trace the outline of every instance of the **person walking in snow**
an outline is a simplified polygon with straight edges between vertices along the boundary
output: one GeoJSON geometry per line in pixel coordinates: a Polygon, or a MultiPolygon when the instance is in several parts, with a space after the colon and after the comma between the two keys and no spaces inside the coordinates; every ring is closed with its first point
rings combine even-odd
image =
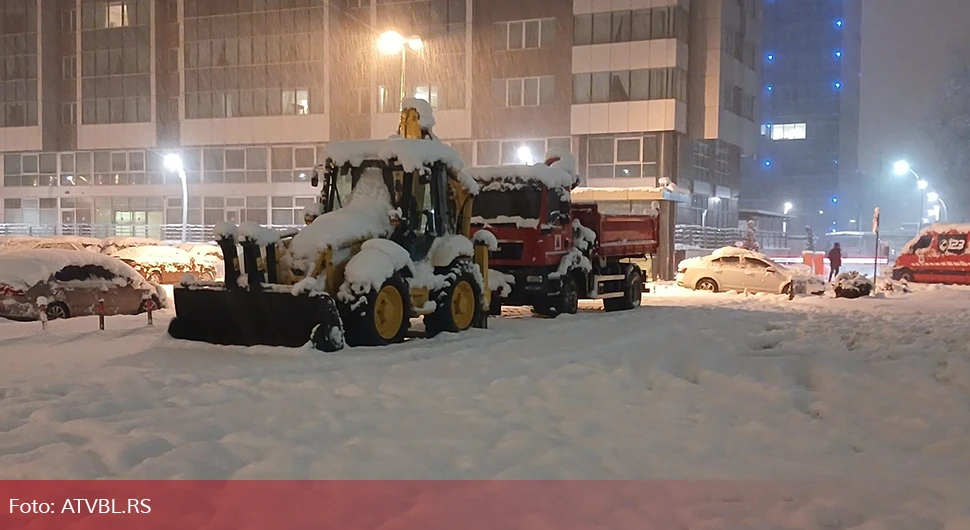
{"type": "Polygon", "coordinates": [[[842,261],[842,254],[840,244],[836,241],[828,253],[828,257],[830,264],[830,269],[829,282],[831,282],[834,277],[838,276],[842,261]]]}

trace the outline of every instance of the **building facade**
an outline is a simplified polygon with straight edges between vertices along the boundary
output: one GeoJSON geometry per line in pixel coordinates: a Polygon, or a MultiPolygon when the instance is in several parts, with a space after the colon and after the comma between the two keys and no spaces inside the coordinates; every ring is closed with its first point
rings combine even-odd
{"type": "Polygon", "coordinates": [[[858,150],[861,61],[861,0],[822,2],[812,0],[785,0],[765,3],[763,69],[761,139],[758,160],[748,166],[745,176],[743,200],[750,208],[782,211],[786,202],[792,203],[793,229],[811,225],[817,234],[837,230],[860,230],[862,221],[868,222],[869,214],[861,213],[857,206],[860,191],[854,186],[859,180],[858,150]]]}
{"type": "Polygon", "coordinates": [[[317,0],[4,0],[0,5],[0,154],[0,220],[5,230],[58,231],[159,236],[163,226],[182,222],[181,178],[162,167],[165,154],[181,154],[188,187],[188,223],[194,225],[249,221],[279,226],[302,224],[302,208],[315,199],[309,176],[327,142],[386,137],[396,131],[403,69],[405,95],[429,100],[436,112],[436,133],[460,152],[467,165],[535,163],[549,147],[569,147],[577,156],[586,187],[654,187],[666,179],[693,192],[692,201],[671,212],[682,223],[736,228],[742,158],[757,151],[761,3],[754,0],[317,0]],[[386,29],[422,39],[421,50],[380,55],[375,40],[386,29]]]}

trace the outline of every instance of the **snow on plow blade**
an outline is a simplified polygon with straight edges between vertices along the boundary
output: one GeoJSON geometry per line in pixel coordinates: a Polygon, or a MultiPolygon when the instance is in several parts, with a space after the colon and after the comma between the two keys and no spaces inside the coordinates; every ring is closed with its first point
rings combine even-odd
{"type": "Polygon", "coordinates": [[[169,334],[175,338],[221,345],[301,347],[312,341],[314,347],[323,351],[336,351],[343,347],[342,328],[334,299],[327,295],[294,295],[289,292],[257,291],[239,289],[175,287],[174,294],[176,314],[169,327],[169,334]]]}

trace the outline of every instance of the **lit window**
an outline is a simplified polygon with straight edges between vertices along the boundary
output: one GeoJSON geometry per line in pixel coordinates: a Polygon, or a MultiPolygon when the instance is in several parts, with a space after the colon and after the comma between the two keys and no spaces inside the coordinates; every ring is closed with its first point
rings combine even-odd
{"type": "Polygon", "coordinates": [[[123,2],[111,2],[106,5],[106,23],[108,28],[115,28],[127,26],[129,25],[129,15],[127,5],[123,2]]]}
{"type": "Polygon", "coordinates": [[[307,89],[299,89],[297,90],[284,90],[282,94],[282,106],[283,114],[288,115],[309,115],[309,94],[307,89]]]}
{"type": "Polygon", "coordinates": [[[805,123],[798,123],[796,124],[774,124],[771,129],[771,140],[802,140],[807,138],[807,128],[805,123]]]}
{"type": "Polygon", "coordinates": [[[424,85],[415,87],[414,98],[429,102],[432,108],[438,108],[439,104],[439,87],[435,85],[424,85]]]}

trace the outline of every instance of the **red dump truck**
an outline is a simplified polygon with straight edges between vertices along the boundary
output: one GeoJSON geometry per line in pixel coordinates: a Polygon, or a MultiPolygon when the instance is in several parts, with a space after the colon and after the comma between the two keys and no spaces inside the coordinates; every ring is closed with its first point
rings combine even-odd
{"type": "Polygon", "coordinates": [[[495,236],[489,259],[490,284],[505,291],[493,293],[491,313],[500,314],[502,305],[532,306],[535,313],[545,316],[577,313],[579,299],[601,299],[606,311],[628,310],[639,306],[644,286],[644,274],[634,261],[656,253],[658,241],[658,215],[605,215],[595,203],[572,203],[569,192],[579,183],[575,173],[553,165],[479,167],[467,169],[466,173],[476,180],[482,189],[473,204],[472,231],[478,239],[492,239],[490,235],[477,233],[484,230],[495,236]]]}

